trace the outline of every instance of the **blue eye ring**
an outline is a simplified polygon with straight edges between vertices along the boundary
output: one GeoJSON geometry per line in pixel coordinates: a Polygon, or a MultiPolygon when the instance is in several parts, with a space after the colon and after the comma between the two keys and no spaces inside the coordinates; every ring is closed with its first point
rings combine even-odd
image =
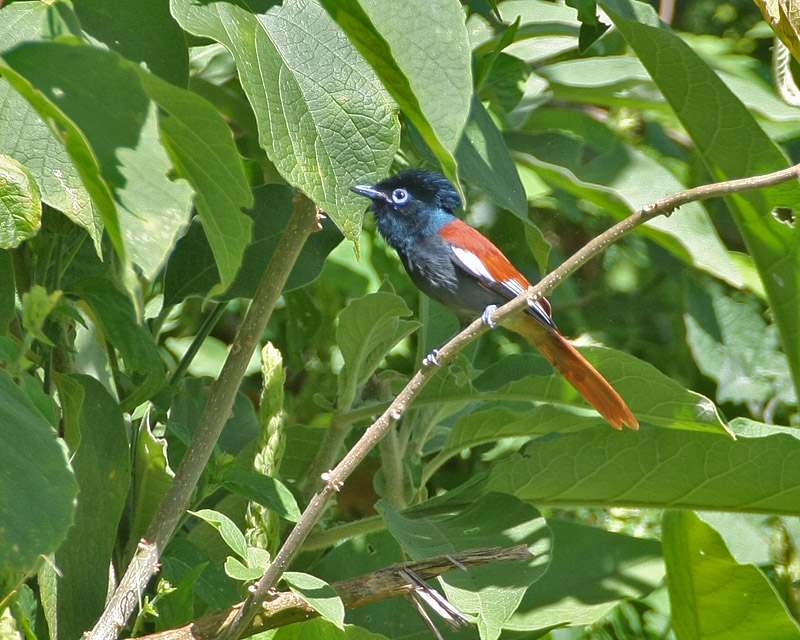
{"type": "Polygon", "coordinates": [[[406,190],[401,188],[398,188],[392,191],[391,197],[392,201],[395,205],[401,206],[407,203],[409,199],[409,194],[406,190]]]}

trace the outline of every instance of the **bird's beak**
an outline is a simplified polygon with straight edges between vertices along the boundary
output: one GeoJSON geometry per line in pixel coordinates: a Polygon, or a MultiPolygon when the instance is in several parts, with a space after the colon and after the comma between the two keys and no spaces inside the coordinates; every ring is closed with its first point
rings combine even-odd
{"type": "Polygon", "coordinates": [[[355,185],[350,188],[351,191],[358,194],[369,198],[373,200],[385,201],[388,202],[389,200],[388,196],[381,191],[370,185],[355,185]]]}

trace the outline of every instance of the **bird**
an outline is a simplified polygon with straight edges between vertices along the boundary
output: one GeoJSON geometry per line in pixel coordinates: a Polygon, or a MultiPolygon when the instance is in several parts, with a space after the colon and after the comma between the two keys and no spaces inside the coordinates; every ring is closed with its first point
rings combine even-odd
{"type": "MultiPolygon", "coordinates": [[[[372,185],[362,184],[352,186],[350,190],[369,199],[378,232],[397,253],[408,275],[418,289],[454,312],[463,325],[479,317],[492,327],[491,313],[499,306],[527,290],[531,284],[511,263],[498,247],[482,234],[456,216],[454,210],[461,208],[462,200],[454,185],[443,175],[426,169],[407,169],[372,185]]],[[[614,428],[638,429],[638,421],[626,403],[610,384],[558,330],[552,318],[551,306],[545,298],[530,301],[523,313],[513,314],[502,321],[501,325],[528,339],[541,353],[614,428]]],[[[438,364],[435,352],[425,360],[427,364],[438,364]]]]}

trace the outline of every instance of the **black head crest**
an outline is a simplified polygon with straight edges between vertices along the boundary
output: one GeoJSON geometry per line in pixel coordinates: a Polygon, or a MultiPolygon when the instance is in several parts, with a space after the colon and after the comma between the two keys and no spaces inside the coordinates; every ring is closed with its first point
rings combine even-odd
{"type": "Polygon", "coordinates": [[[404,189],[417,199],[450,211],[462,207],[462,199],[454,186],[447,178],[440,174],[432,171],[419,169],[411,169],[396,174],[376,184],[375,188],[383,193],[390,194],[396,189],[404,189]]]}

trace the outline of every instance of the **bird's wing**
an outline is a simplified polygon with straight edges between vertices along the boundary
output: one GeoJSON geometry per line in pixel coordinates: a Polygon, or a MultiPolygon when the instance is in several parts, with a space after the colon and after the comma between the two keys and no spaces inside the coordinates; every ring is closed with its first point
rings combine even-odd
{"type": "MultiPolygon", "coordinates": [[[[444,226],[438,233],[447,242],[451,250],[451,258],[456,265],[476,279],[485,288],[509,300],[524,292],[530,285],[529,281],[514,267],[506,257],[491,241],[478,231],[460,220],[456,220],[444,226]]],[[[550,304],[545,298],[529,303],[530,313],[548,327],[556,329],[551,317],[550,304]]]]}

